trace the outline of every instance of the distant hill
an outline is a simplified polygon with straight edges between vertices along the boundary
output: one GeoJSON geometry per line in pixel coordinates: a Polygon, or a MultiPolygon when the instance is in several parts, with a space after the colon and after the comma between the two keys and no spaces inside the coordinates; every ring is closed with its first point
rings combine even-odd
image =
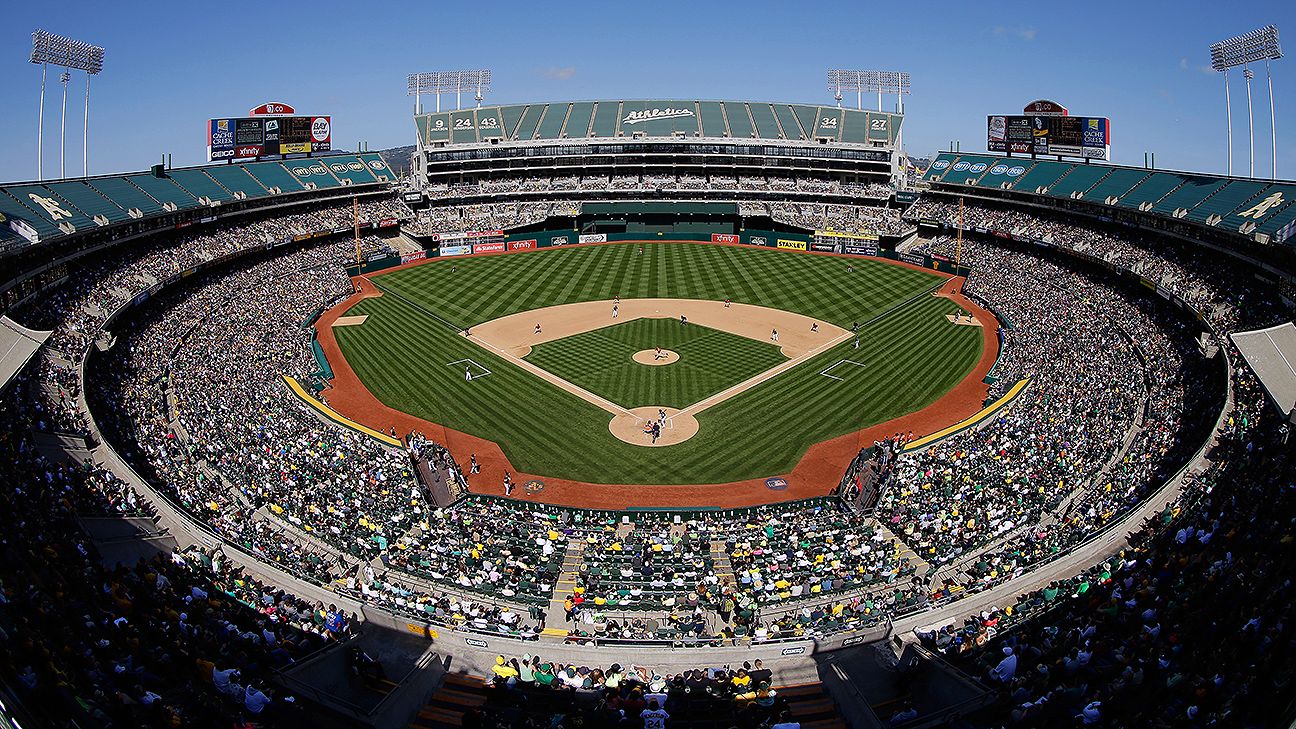
{"type": "Polygon", "coordinates": [[[391,169],[398,177],[408,175],[411,170],[411,162],[415,147],[411,145],[381,150],[378,152],[391,169]]]}

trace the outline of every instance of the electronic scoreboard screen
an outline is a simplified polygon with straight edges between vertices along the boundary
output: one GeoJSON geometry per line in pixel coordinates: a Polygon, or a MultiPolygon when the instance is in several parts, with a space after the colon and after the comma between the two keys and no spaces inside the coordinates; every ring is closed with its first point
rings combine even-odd
{"type": "Polygon", "coordinates": [[[264,116],[257,117],[210,119],[208,126],[208,161],[239,159],[255,159],[259,157],[331,151],[331,116],[264,116]]]}

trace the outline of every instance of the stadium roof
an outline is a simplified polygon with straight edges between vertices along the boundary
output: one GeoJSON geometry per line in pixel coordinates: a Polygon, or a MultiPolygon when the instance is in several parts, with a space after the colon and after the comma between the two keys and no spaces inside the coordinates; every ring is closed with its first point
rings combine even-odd
{"type": "Polygon", "coordinates": [[[867,146],[894,146],[903,116],[884,112],[799,104],[746,101],[681,100],[602,100],[505,105],[414,115],[418,133],[426,146],[488,143],[494,141],[579,140],[647,137],[801,141],[811,143],[822,141],[867,146]]]}
{"type": "Polygon", "coordinates": [[[6,389],[9,383],[39,349],[52,332],[29,330],[5,316],[0,318],[0,391],[6,389]]]}
{"type": "Polygon", "coordinates": [[[1296,327],[1291,322],[1265,329],[1234,333],[1231,337],[1249,366],[1255,371],[1265,389],[1283,413],[1291,414],[1296,407],[1296,327]]]}

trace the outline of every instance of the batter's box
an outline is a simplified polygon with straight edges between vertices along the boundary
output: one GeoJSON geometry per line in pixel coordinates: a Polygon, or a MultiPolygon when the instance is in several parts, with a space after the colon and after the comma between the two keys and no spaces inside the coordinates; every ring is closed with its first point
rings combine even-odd
{"type": "MultiPolygon", "coordinates": [[[[842,365],[852,365],[856,367],[863,368],[867,366],[865,364],[851,360],[843,359],[831,365],[820,372],[821,375],[838,381],[844,381],[845,378],[829,373],[836,368],[842,365]]],[[[837,370],[840,372],[848,372],[851,370],[847,369],[845,370],[837,370]]]]}
{"type": "Polygon", "coordinates": [[[463,367],[465,374],[465,380],[470,381],[493,374],[489,369],[478,363],[472,359],[468,358],[452,361],[445,366],[458,367],[463,367]]]}

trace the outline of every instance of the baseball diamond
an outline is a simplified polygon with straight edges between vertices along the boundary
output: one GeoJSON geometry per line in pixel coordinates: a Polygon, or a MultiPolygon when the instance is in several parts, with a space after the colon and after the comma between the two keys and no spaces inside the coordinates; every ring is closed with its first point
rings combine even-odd
{"type": "Polygon", "coordinates": [[[982,355],[983,338],[976,328],[952,326],[948,316],[964,310],[949,298],[931,295],[946,276],[889,263],[737,247],[673,242],[649,245],[612,244],[433,262],[369,277],[382,295],[342,305],[347,316],[367,315],[364,324],[331,330],[347,363],[383,404],[430,422],[498,444],[514,470],[542,476],[608,484],[679,484],[722,483],[789,473],[812,444],[861,430],[925,407],[966,376],[982,355]],[[665,448],[645,449],[609,433],[609,419],[637,407],[681,409],[698,420],[697,434],[665,448]],[[679,353],[680,361],[668,367],[648,368],[631,361],[636,351],[660,345],[679,353]],[[653,304],[653,311],[637,312],[637,300],[675,300],[712,308],[712,319],[696,313],[680,324],[681,304],[653,304]],[[470,380],[438,363],[474,357],[494,376],[470,380]],[[831,380],[817,374],[847,356],[861,364],[858,376],[831,380]],[[568,312],[563,324],[554,315],[583,301],[584,316],[568,312]],[[737,386],[781,365],[789,365],[744,389],[737,386]],[[626,320],[614,325],[610,311],[616,299],[626,320]],[[733,334],[739,321],[761,333],[733,334]],[[499,322],[515,321],[507,337],[499,322]],[[552,340],[556,326],[571,334],[552,340]],[[781,327],[778,343],[769,339],[781,327]],[[858,350],[851,329],[858,328],[858,350]]]}

